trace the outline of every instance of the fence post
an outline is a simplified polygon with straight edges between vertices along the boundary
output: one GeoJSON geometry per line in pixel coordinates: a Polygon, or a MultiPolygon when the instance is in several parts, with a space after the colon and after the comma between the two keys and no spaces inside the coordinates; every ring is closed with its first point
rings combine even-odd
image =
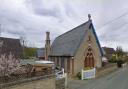
{"type": "Polygon", "coordinates": [[[62,69],[63,77],[65,73],[64,72],[64,68],[62,68],[62,69]]]}
{"type": "Polygon", "coordinates": [[[83,68],[81,74],[81,78],[83,81],[83,68]]]}
{"type": "Polygon", "coordinates": [[[94,68],[94,79],[96,76],[96,68],[94,68]]]}
{"type": "Polygon", "coordinates": [[[67,73],[65,73],[65,87],[67,87],[67,73]]]}

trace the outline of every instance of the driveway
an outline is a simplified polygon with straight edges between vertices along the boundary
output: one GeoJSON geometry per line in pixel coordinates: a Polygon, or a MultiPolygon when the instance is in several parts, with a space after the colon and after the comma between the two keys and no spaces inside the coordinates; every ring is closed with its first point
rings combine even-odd
{"type": "Polygon", "coordinates": [[[122,68],[115,72],[108,75],[105,75],[103,78],[103,76],[99,78],[95,79],[87,80],[69,80],[68,87],[68,89],[128,89],[128,67],[124,67],[126,68],[122,68]]]}

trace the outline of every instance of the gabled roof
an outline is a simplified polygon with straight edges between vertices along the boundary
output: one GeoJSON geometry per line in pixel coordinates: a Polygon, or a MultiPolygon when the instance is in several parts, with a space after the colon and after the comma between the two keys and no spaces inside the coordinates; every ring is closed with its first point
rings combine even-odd
{"type": "Polygon", "coordinates": [[[0,37],[0,56],[2,54],[6,54],[7,56],[10,52],[16,57],[21,57],[22,55],[22,47],[20,43],[20,40],[18,39],[8,38],[0,37]]]}
{"type": "Polygon", "coordinates": [[[100,49],[102,55],[102,51],[97,37],[93,27],[92,22],[90,19],[89,21],[88,21],[77,27],[57,37],[54,41],[51,47],[51,51],[50,55],[53,56],[74,56],[81,43],[83,40],[83,39],[86,35],[88,29],[92,29],[95,37],[96,37],[97,42],[100,49]]]}
{"type": "Polygon", "coordinates": [[[102,48],[106,55],[107,54],[115,54],[115,52],[114,48],[106,47],[102,47],[102,48]]]}

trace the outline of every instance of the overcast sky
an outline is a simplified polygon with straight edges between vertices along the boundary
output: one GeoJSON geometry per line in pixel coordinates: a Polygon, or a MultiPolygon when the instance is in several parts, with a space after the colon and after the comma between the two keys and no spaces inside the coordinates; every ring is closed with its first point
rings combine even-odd
{"type": "Polygon", "coordinates": [[[92,17],[93,22],[101,44],[103,46],[107,46],[111,47],[122,46],[124,50],[128,50],[128,0],[0,0],[0,19],[1,29],[2,31],[1,36],[6,37],[18,38],[21,36],[26,37],[24,38],[28,41],[28,45],[33,46],[39,47],[43,47],[44,46],[45,38],[45,33],[46,31],[50,31],[51,35],[51,40],[53,41],[55,37],[56,37],[65,32],[87,21],[88,19],[87,15],[90,13],[92,17]]]}

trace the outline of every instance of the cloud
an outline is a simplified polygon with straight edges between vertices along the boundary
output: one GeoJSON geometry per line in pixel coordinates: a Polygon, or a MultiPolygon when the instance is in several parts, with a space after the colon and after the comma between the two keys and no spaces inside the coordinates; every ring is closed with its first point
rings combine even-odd
{"type": "Polygon", "coordinates": [[[128,12],[128,8],[127,5],[128,1],[127,0],[121,1],[123,0],[0,0],[0,24],[2,24],[2,36],[17,38],[21,36],[25,36],[28,41],[38,47],[42,47],[44,46],[45,38],[45,32],[50,30],[51,34],[51,39],[52,41],[59,35],[87,21],[88,17],[87,18],[88,13],[92,13],[92,19],[102,46],[110,46],[115,47],[119,45],[123,46],[123,48],[127,48],[126,45],[128,41],[126,38],[127,38],[128,30],[127,32],[128,24],[127,26],[128,20],[128,15],[120,16],[128,12]],[[117,19],[116,20],[117,17],[121,17],[117,19]]]}
{"type": "Polygon", "coordinates": [[[52,16],[56,18],[57,16],[58,18],[60,14],[59,7],[55,6],[54,6],[50,8],[43,7],[45,6],[45,3],[43,1],[39,0],[31,0],[31,3],[29,0],[30,3],[27,2],[27,6],[28,4],[30,9],[31,8],[35,14],[43,16],[52,16]]]}

